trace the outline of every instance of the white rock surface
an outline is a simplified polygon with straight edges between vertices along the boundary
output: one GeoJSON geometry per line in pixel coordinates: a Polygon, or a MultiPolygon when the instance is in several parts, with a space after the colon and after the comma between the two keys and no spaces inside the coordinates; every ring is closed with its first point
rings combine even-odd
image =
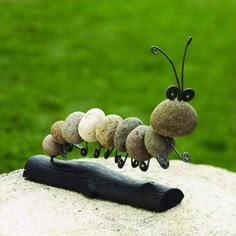
{"type": "Polygon", "coordinates": [[[151,166],[146,174],[137,169],[133,169],[127,164],[122,170],[118,170],[112,159],[105,160],[101,158],[97,160],[93,159],[88,161],[98,162],[129,176],[136,178],[156,181],[160,183],[179,188],[184,192],[185,196],[181,204],[163,213],[156,213],[119,204],[100,200],[89,199],[75,192],[68,191],[28,181],[22,177],[23,170],[17,170],[8,174],[0,175],[0,236],[25,235],[73,235],[100,236],[127,235],[131,236],[152,235],[163,235],[178,236],[187,235],[192,236],[207,235],[231,236],[236,235],[236,174],[225,170],[209,166],[188,164],[178,161],[171,161],[170,166],[168,170],[161,169],[155,160],[151,160],[151,166]]]}

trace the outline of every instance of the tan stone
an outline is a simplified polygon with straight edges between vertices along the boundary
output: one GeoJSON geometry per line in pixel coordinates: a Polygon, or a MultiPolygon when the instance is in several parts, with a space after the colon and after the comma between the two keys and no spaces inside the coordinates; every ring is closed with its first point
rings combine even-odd
{"type": "Polygon", "coordinates": [[[116,129],[119,124],[123,119],[121,117],[117,115],[112,114],[104,117],[98,124],[96,128],[96,136],[97,140],[103,147],[107,147],[107,148],[115,146],[114,145],[114,137],[116,129]]]}
{"type": "Polygon", "coordinates": [[[166,100],[160,103],[154,110],[151,115],[150,122],[153,129],[159,134],[163,136],[170,137],[177,137],[186,135],[192,133],[195,128],[196,128],[198,119],[197,114],[195,110],[189,103],[182,101],[180,101],[176,99],[176,100],[172,101],[170,100],[166,100]]]}
{"type": "Polygon", "coordinates": [[[48,135],[43,139],[42,144],[42,149],[50,156],[55,156],[59,155],[62,149],[62,145],[58,143],[56,143],[52,137],[52,135],[50,134],[48,135]]]}
{"type": "Polygon", "coordinates": [[[51,134],[55,142],[60,144],[64,144],[65,142],[65,141],[62,136],[61,131],[62,126],[64,122],[65,121],[59,120],[61,121],[56,121],[51,127],[51,134]]]}

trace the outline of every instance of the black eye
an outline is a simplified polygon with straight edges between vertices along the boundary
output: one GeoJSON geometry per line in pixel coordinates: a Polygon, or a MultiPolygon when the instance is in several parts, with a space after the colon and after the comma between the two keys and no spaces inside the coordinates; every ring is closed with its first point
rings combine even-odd
{"type": "Polygon", "coordinates": [[[185,89],[183,92],[183,98],[182,96],[183,101],[186,101],[187,102],[192,100],[195,94],[194,90],[192,89],[185,89]]]}
{"type": "Polygon", "coordinates": [[[173,100],[177,98],[179,93],[179,90],[176,86],[172,85],[173,86],[169,86],[167,89],[166,93],[166,97],[171,100],[173,100]]]}

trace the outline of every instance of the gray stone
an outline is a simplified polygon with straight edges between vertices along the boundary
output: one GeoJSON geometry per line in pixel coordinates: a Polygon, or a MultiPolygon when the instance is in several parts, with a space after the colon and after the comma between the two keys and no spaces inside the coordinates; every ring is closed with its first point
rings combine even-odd
{"type": "Polygon", "coordinates": [[[149,127],[145,125],[141,125],[139,126],[138,126],[129,133],[126,140],[126,146],[127,152],[128,152],[130,157],[134,158],[136,160],[143,161],[147,160],[151,158],[151,156],[148,152],[144,144],[144,139],[145,133],[148,128],[149,127]]]}
{"type": "MultiPolygon", "coordinates": [[[[149,126],[146,130],[144,141],[145,146],[149,154],[150,154],[154,157],[158,157],[159,155],[166,156],[173,151],[173,149],[170,144],[167,143],[166,137],[162,136],[155,132],[151,126],[149,126]]],[[[169,143],[170,141],[172,145],[175,146],[175,139],[173,138],[169,138],[169,143]]]]}
{"type": "Polygon", "coordinates": [[[63,138],[67,143],[74,144],[78,144],[84,141],[83,140],[81,137],[80,137],[78,129],[79,124],[84,114],[83,112],[74,112],[70,114],[69,114],[65,120],[63,124],[61,129],[61,133],[63,138]]]}
{"type": "Polygon", "coordinates": [[[126,139],[128,135],[132,130],[138,126],[143,124],[143,122],[139,119],[135,117],[129,117],[120,122],[118,126],[117,127],[114,138],[114,144],[115,148],[119,151],[125,152],[126,150],[126,139]]]}
{"type": "Polygon", "coordinates": [[[107,236],[118,236],[122,235],[141,236],[145,235],[154,236],[159,235],[170,236],[197,236],[202,235],[227,236],[232,236],[236,235],[236,226],[235,222],[236,216],[236,173],[230,172],[226,170],[209,166],[188,164],[180,161],[170,161],[170,166],[168,170],[161,169],[161,168],[155,159],[151,159],[149,169],[146,173],[142,172],[138,169],[131,168],[129,159],[123,169],[118,169],[114,163],[114,159],[110,158],[108,160],[100,159],[83,159],[87,161],[97,162],[126,175],[139,179],[150,181],[155,181],[167,185],[180,188],[184,192],[185,196],[181,204],[163,213],[157,213],[135,208],[128,206],[101,200],[89,199],[78,193],[31,182],[26,180],[22,177],[22,170],[17,170],[8,174],[0,175],[0,236],[22,235],[27,236],[36,235],[65,235],[96,236],[100,235],[107,236]]]}

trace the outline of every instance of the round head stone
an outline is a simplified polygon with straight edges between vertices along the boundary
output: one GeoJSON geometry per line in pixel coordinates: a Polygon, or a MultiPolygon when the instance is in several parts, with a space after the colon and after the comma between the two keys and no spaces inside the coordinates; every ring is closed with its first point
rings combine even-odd
{"type": "Polygon", "coordinates": [[[154,110],[151,115],[150,122],[153,129],[159,134],[166,137],[177,137],[186,135],[192,133],[195,128],[196,128],[198,119],[197,114],[195,110],[189,103],[175,99],[174,101],[168,100],[166,100],[160,103],[154,110]]]}

